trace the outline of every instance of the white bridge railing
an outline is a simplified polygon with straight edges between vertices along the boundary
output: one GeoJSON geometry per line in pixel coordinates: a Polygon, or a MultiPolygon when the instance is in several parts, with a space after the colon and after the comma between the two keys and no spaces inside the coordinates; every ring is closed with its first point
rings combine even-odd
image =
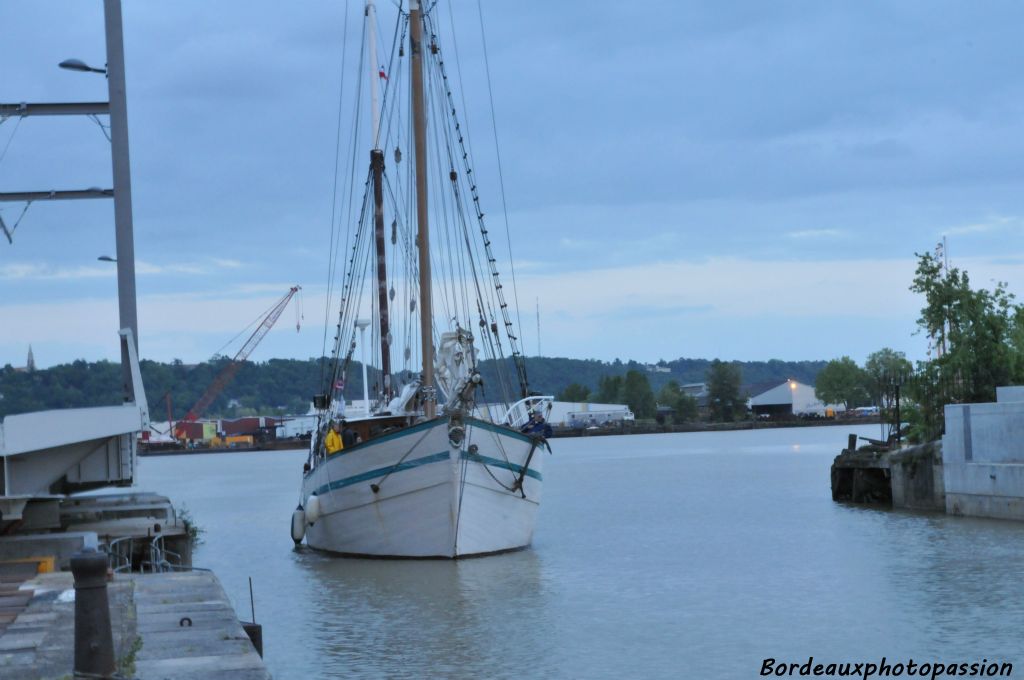
{"type": "Polygon", "coordinates": [[[510,406],[503,420],[503,424],[518,429],[522,428],[527,423],[534,412],[539,412],[547,421],[554,400],[553,396],[538,396],[527,397],[516,402],[510,406]]]}

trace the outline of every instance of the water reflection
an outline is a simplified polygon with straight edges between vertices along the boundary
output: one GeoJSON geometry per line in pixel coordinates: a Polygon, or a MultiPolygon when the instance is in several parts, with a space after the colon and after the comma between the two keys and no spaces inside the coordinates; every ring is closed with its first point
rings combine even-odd
{"type": "Polygon", "coordinates": [[[1024,526],[1013,522],[902,513],[895,513],[888,523],[885,532],[877,537],[880,555],[888,562],[888,590],[893,593],[900,609],[931,612],[931,623],[921,641],[921,646],[933,655],[959,649],[964,652],[1009,657],[1019,652],[1019,645],[1004,642],[1006,622],[1024,620],[1024,603],[1021,599],[1020,565],[1024,552],[1024,526]]]}
{"type": "MultiPolygon", "coordinates": [[[[1016,663],[1024,617],[1024,581],[1019,577],[1024,545],[1024,523],[967,519],[832,503],[828,469],[850,430],[821,428],[558,440],[545,469],[545,495],[532,550],[466,561],[382,561],[337,558],[306,550],[293,551],[287,529],[305,453],[146,459],[139,464],[144,484],[186,504],[207,533],[196,564],[214,568],[241,615],[249,611],[247,576],[255,580],[257,617],[263,625],[267,664],[277,680],[354,677],[553,678],[686,677],[716,679],[756,677],[762,658],[865,660],[911,656],[943,661],[1003,658],[1016,663]]],[[[854,433],[875,436],[873,426],[854,433]]]]}
{"type": "Polygon", "coordinates": [[[342,668],[353,675],[401,677],[500,677],[519,674],[533,666],[537,655],[551,652],[549,599],[546,595],[538,556],[531,550],[476,559],[455,561],[425,560],[368,560],[332,557],[306,549],[295,552],[295,563],[316,594],[310,605],[310,643],[321,655],[321,663],[342,668]]]}

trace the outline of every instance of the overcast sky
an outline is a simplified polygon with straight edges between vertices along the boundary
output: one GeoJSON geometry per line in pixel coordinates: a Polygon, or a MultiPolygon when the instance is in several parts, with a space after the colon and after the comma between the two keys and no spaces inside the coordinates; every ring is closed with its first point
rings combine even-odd
{"type": "MultiPolygon", "coordinates": [[[[923,359],[928,343],[913,332],[921,300],[908,291],[918,253],[947,237],[952,264],[967,270],[978,286],[1002,279],[1020,294],[1024,259],[1024,45],[1019,36],[1024,6],[1016,2],[620,2],[556,3],[527,1],[482,4],[526,353],[538,353],[536,310],[540,308],[540,351],[547,356],[651,361],[688,357],[754,360],[863,358],[886,345],[923,359]]],[[[295,332],[295,310],[289,310],[251,359],[318,356],[322,351],[338,98],[346,6],[350,40],[358,40],[361,1],[148,2],[124,0],[124,12],[141,354],[145,359],[205,360],[295,284],[303,286],[302,331],[295,332]]],[[[113,211],[110,201],[35,202],[18,225],[13,245],[0,239],[0,364],[22,365],[30,342],[40,365],[118,357],[115,266],[95,259],[114,252],[113,211]]],[[[104,64],[102,1],[0,0],[0,103],[105,100],[105,78],[55,68],[66,57],[104,64]]],[[[71,117],[10,119],[0,125],[0,192],[111,186],[108,144],[94,121],[71,117]]],[[[501,214],[477,3],[440,1],[438,22],[455,25],[477,150],[485,212],[501,214]]],[[[0,214],[9,226],[17,221],[24,204],[5,203],[0,214]]],[[[394,3],[381,1],[382,24],[389,25],[394,3]]]]}

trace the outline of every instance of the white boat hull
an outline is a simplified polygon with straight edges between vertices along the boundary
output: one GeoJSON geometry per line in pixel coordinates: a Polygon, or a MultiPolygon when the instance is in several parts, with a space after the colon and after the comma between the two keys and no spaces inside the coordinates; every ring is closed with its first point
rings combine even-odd
{"type": "Polygon", "coordinates": [[[524,548],[531,543],[541,492],[544,445],[514,430],[473,419],[465,419],[465,435],[460,442],[458,430],[449,435],[449,418],[442,417],[371,439],[320,461],[303,479],[303,503],[316,494],[320,516],[307,529],[305,539],[309,547],[343,554],[386,557],[451,558],[494,553],[524,548]]]}

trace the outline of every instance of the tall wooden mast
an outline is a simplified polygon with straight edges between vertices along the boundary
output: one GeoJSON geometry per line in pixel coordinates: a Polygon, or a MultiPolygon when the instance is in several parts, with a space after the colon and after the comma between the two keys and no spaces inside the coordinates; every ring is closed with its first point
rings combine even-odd
{"type": "Polygon", "coordinates": [[[430,266],[427,193],[426,120],[423,81],[422,20],[419,0],[410,0],[410,37],[412,101],[415,157],[419,264],[420,311],[422,358],[422,387],[424,398],[424,416],[429,419],[436,415],[436,389],[434,383],[434,360],[432,328],[431,270],[430,266]]]}
{"type": "Polygon", "coordinates": [[[374,204],[374,224],[378,311],[380,331],[382,384],[381,391],[385,404],[391,397],[390,335],[389,303],[387,283],[382,177],[384,169],[384,156],[378,142],[379,130],[378,82],[379,76],[378,66],[376,62],[376,40],[375,36],[376,18],[373,0],[366,0],[366,12],[370,65],[372,118],[373,128],[373,148],[370,153],[374,204]]]}

